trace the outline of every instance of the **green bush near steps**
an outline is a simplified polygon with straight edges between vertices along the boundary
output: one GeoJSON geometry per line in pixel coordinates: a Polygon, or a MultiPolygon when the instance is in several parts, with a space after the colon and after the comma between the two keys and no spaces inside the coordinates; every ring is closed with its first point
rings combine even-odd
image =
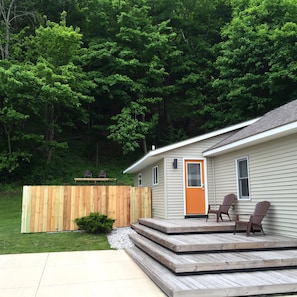
{"type": "Polygon", "coordinates": [[[80,230],[84,230],[88,233],[94,234],[105,233],[112,231],[115,220],[110,218],[108,218],[108,216],[95,212],[96,213],[91,213],[89,214],[91,215],[78,218],[74,220],[80,230]]]}

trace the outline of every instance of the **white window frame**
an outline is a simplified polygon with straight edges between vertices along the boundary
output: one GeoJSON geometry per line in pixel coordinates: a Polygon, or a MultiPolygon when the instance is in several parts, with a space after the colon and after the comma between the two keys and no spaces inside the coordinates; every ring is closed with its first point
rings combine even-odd
{"type": "Polygon", "coordinates": [[[152,168],[152,184],[154,185],[158,185],[158,166],[156,166],[152,168]]]}
{"type": "Polygon", "coordinates": [[[250,190],[250,186],[249,167],[249,162],[248,157],[241,157],[236,160],[236,169],[237,187],[237,194],[238,200],[249,200],[251,199],[250,190]],[[243,162],[241,161],[246,161],[247,169],[247,176],[243,176],[243,177],[240,176],[239,167],[239,162],[243,162]],[[248,196],[243,196],[241,182],[245,179],[247,179],[247,184],[248,196]]]}
{"type": "Polygon", "coordinates": [[[142,187],[142,173],[139,173],[138,176],[138,187],[142,187]]]}
{"type": "Polygon", "coordinates": [[[192,162],[188,161],[186,164],[187,168],[186,169],[187,178],[186,185],[187,183],[187,188],[202,188],[202,163],[200,162],[192,162]],[[191,179],[190,169],[190,165],[198,166],[199,170],[199,171],[196,177],[198,177],[198,179],[192,180],[191,179]],[[193,185],[192,182],[194,181],[198,181],[197,185],[193,185]]]}

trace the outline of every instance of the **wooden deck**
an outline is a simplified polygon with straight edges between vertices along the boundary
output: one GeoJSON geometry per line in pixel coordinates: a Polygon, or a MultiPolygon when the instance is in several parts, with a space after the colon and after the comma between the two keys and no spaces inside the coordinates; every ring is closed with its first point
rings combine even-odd
{"type": "Polygon", "coordinates": [[[293,292],[297,292],[297,269],[263,271],[226,273],[217,274],[209,273],[199,275],[177,276],[158,262],[153,260],[149,255],[141,251],[136,252],[132,248],[127,251],[130,255],[147,274],[163,291],[167,296],[178,297],[212,297],[235,296],[257,296],[283,294],[287,296],[293,292]]]}
{"type": "Polygon", "coordinates": [[[297,291],[297,239],[268,235],[257,234],[247,237],[244,232],[233,235],[234,222],[214,222],[197,219],[191,219],[170,221],[164,220],[142,219],[132,226],[137,233],[130,236],[136,247],[127,249],[128,253],[164,292],[170,297],[209,296],[257,296],[281,294],[292,294],[297,291]],[[228,234],[226,228],[230,228],[228,234]]]}
{"type": "Polygon", "coordinates": [[[130,236],[136,246],[164,265],[176,274],[203,273],[207,272],[211,273],[215,271],[223,271],[251,269],[257,268],[259,269],[275,267],[286,267],[297,266],[297,250],[279,250],[277,249],[268,251],[243,251],[239,252],[234,250],[229,252],[195,253],[190,253],[180,254],[178,258],[174,252],[142,236],[136,234],[130,236]]]}
{"type": "Polygon", "coordinates": [[[74,178],[75,183],[80,182],[91,182],[96,184],[98,182],[102,183],[103,182],[113,182],[117,181],[117,178],[74,178]]]}
{"type": "Polygon", "coordinates": [[[147,226],[153,229],[158,230],[164,233],[169,234],[173,234],[196,233],[208,233],[229,232],[233,232],[234,228],[234,222],[226,221],[220,222],[219,224],[215,221],[209,220],[206,223],[206,219],[192,219],[174,220],[154,219],[149,218],[145,219],[139,219],[139,223],[143,225],[147,226]]]}

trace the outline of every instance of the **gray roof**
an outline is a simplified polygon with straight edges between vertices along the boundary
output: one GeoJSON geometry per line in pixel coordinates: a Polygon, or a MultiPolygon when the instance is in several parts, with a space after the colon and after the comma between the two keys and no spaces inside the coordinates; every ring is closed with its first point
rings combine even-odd
{"type": "Polygon", "coordinates": [[[297,121],[297,99],[286,104],[267,113],[257,120],[255,123],[240,130],[209,149],[210,150],[230,144],[238,141],[261,133],[297,121]]]}
{"type": "Polygon", "coordinates": [[[214,137],[235,131],[253,123],[257,120],[255,119],[251,120],[218,130],[202,135],[182,141],[153,150],[148,153],[139,160],[137,161],[128,168],[124,170],[124,173],[134,173],[162,159],[166,153],[172,150],[189,145],[194,143],[198,143],[201,141],[214,137]]]}

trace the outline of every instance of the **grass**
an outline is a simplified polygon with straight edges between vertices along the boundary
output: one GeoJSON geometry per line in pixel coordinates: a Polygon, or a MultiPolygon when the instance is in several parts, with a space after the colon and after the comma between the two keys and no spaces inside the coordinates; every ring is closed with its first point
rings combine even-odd
{"type": "Polygon", "coordinates": [[[20,234],[21,226],[22,192],[19,191],[12,193],[0,193],[0,254],[32,253],[52,252],[94,250],[106,250],[111,249],[105,234],[96,235],[88,234],[81,232],[42,233],[26,234],[20,234]]]}

